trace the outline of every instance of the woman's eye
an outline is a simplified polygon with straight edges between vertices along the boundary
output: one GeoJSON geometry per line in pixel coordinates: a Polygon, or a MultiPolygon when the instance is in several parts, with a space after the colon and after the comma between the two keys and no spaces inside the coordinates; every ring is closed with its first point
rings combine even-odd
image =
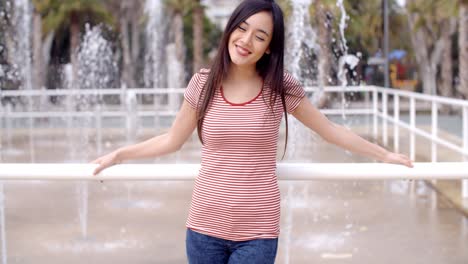
{"type": "Polygon", "coordinates": [[[246,29],[241,26],[238,26],[239,30],[244,31],[246,31],[246,29]]]}
{"type": "Polygon", "coordinates": [[[257,36],[256,38],[261,41],[262,41],[266,40],[262,38],[257,36]]]}

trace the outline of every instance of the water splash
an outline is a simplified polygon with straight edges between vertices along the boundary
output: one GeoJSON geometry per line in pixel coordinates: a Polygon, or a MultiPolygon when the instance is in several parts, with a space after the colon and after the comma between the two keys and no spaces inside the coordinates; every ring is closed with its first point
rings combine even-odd
{"type": "Polygon", "coordinates": [[[163,50],[163,34],[165,27],[164,21],[163,4],[161,0],[146,0],[144,8],[145,13],[148,17],[148,21],[146,27],[146,36],[147,50],[145,58],[144,79],[145,87],[154,87],[158,88],[163,87],[163,50]]]}
{"type": "MultiPolygon", "coordinates": [[[[359,58],[354,55],[348,54],[348,49],[347,42],[345,36],[345,30],[347,26],[346,22],[349,18],[344,7],[344,0],[337,0],[336,5],[339,7],[341,14],[339,26],[339,30],[341,39],[341,49],[343,55],[339,58],[338,63],[338,72],[337,77],[343,90],[345,89],[348,84],[348,70],[352,70],[356,67],[359,62],[359,58]]],[[[346,116],[344,111],[347,105],[345,94],[343,91],[341,94],[342,118],[346,121],[346,116]]]]}
{"type": "MultiPolygon", "coordinates": [[[[291,0],[292,12],[287,25],[286,30],[285,68],[297,79],[305,86],[312,85],[315,81],[313,77],[314,70],[313,53],[318,47],[316,40],[316,33],[311,26],[310,17],[308,10],[312,0],[291,0]]],[[[289,134],[294,136],[288,138],[288,145],[287,154],[288,160],[293,160],[298,158],[300,154],[298,147],[301,145],[296,142],[298,138],[304,139],[310,137],[310,132],[306,129],[295,119],[291,118],[289,120],[289,134]]]]}
{"type": "MultiPolygon", "coordinates": [[[[102,26],[96,26],[92,28],[87,24],[84,36],[78,51],[77,62],[77,74],[76,87],[83,89],[94,89],[94,94],[90,96],[85,95],[70,97],[73,102],[74,110],[79,111],[89,111],[96,107],[100,109],[102,101],[100,90],[104,88],[111,88],[117,77],[117,65],[115,61],[110,42],[103,38],[102,26]]],[[[93,116],[83,117],[77,124],[81,130],[78,136],[78,142],[74,144],[78,147],[80,152],[78,156],[86,161],[93,148],[90,144],[91,133],[94,120],[93,116]]],[[[82,238],[87,238],[88,202],[88,182],[82,182],[77,185],[79,218],[82,238]]],[[[66,85],[75,84],[71,70],[69,65],[64,70],[66,85]]],[[[71,152],[75,155],[77,150],[71,152]]],[[[72,121],[71,128],[75,125],[72,121]]]]}
{"type": "Polygon", "coordinates": [[[87,23],[84,36],[78,52],[78,66],[77,70],[78,86],[81,89],[93,89],[110,88],[113,86],[113,82],[117,79],[117,73],[118,69],[117,64],[115,61],[110,42],[104,38],[101,26],[96,26],[92,28],[87,23]]]}
{"type": "MultiPolygon", "coordinates": [[[[184,85],[184,78],[185,80],[183,62],[179,61],[176,55],[176,47],[174,42],[166,46],[167,68],[168,72],[170,73],[167,80],[169,88],[182,88],[184,85]]],[[[175,110],[179,109],[180,101],[177,94],[171,93],[168,96],[168,105],[170,110],[175,110]]]]}
{"type": "Polygon", "coordinates": [[[32,79],[31,56],[31,37],[32,13],[32,7],[29,2],[29,0],[13,0],[14,6],[14,14],[13,19],[15,26],[15,32],[16,36],[21,36],[16,38],[16,46],[14,60],[14,65],[16,65],[15,69],[16,68],[19,75],[18,77],[22,83],[22,88],[26,90],[32,89],[32,79]],[[21,67],[16,66],[21,64],[21,67]]]}
{"type": "Polygon", "coordinates": [[[78,210],[81,230],[81,234],[82,238],[87,238],[88,214],[88,182],[82,182],[80,183],[79,183],[77,188],[79,203],[78,210]]]}
{"type": "Polygon", "coordinates": [[[337,0],[337,1],[336,5],[339,7],[341,14],[339,26],[339,29],[341,38],[342,50],[344,50],[346,53],[348,49],[347,43],[344,32],[345,32],[345,28],[347,27],[346,20],[349,19],[349,18],[344,7],[344,0],[337,0]]]}
{"type": "Polygon", "coordinates": [[[347,54],[340,57],[338,65],[339,65],[339,70],[337,75],[340,82],[342,86],[347,86],[348,84],[347,78],[346,76],[348,69],[345,69],[347,65],[351,71],[352,70],[358,65],[360,59],[357,56],[349,54],[347,54]]]}
{"type": "Polygon", "coordinates": [[[316,34],[310,23],[310,16],[308,11],[312,0],[291,0],[292,9],[292,13],[288,22],[286,36],[286,43],[285,64],[287,69],[296,79],[300,79],[305,85],[309,85],[312,78],[311,75],[311,65],[305,65],[311,63],[311,51],[317,48],[316,39],[316,34]]]}

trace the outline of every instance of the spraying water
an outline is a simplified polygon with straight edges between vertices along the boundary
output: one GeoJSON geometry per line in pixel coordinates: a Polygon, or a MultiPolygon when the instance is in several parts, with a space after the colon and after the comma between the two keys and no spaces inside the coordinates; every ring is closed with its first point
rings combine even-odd
{"type": "MultiPolygon", "coordinates": [[[[117,64],[114,60],[114,56],[109,42],[103,36],[102,30],[100,26],[96,26],[91,28],[88,23],[79,49],[77,59],[77,86],[81,89],[93,89],[95,94],[88,96],[84,95],[73,98],[74,106],[77,110],[89,110],[95,107],[99,108],[102,103],[101,95],[99,91],[104,88],[111,88],[117,75],[117,64]]],[[[82,238],[87,238],[88,192],[88,182],[82,182],[77,185],[79,217],[82,238]]],[[[94,120],[93,116],[83,118],[79,125],[82,130],[78,135],[78,144],[80,153],[78,156],[86,161],[93,147],[89,145],[91,129],[94,120]]],[[[64,71],[67,77],[73,76],[68,67],[64,71]]]]}
{"type": "Polygon", "coordinates": [[[16,36],[22,36],[17,38],[16,39],[16,47],[15,54],[14,58],[15,60],[14,64],[18,71],[20,76],[19,77],[22,83],[22,89],[28,90],[32,89],[31,50],[31,26],[32,8],[28,0],[13,0],[14,6],[14,16],[13,18],[15,26],[15,30],[16,36]]]}
{"type": "Polygon", "coordinates": [[[317,47],[316,40],[316,33],[312,28],[310,22],[309,7],[312,1],[312,0],[291,0],[292,9],[292,13],[289,19],[287,27],[286,38],[285,65],[287,69],[296,79],[300,79],[305,85],[309,85],[310,80],[312,79],[309,65],[304,63],[310,62],[310,52],[317,47]]]}
{"type": "MultiPolygon", "coordinates": [[[[338,72],[337,77],[339,81],[342,88],[344,89],[348,84],[348,80],[347,75],[349,70],[353,71],[359,62],[359,58],[354,55],[348,54],[348,49],[347,42],[345,36],[345,29],[347,26],[346,22],[349,18],[344,7],[344,0],[337,0],[336,5],[339,7],[341,14],[339,26],[339,30],[341,39],[341,47],[343,55],[339,58],[338,63],[338,72]]],[[[347,104],[346,100],[345,93],[341,93],[342,118],[346,121],[346,116],[344,112],[344,108],[345,108],[347,104]]]]}
{"type": "Polygon", "coordinates": [[[163,62],[163,37],[164,23],[163,4],[161,0],[147,0],[145,4],[144,10],[148,17],[148,21],[146,27],[146,43],[148,44],[145,59],[144,79],[145,87],[163,87],[163,62]]]}
{"type": "MultiPolygon", "coordinates": [[[[311,52],[316,46],[316,33],[312,28],[310,22],[309,7],[313,0],[291,0],[292,12],[287,25],[285,59],[285,67],[296,79],[300,80],[305,85],[310,85],[312,77],[311,70],[307,62],[310,62],[311,52]]],[[[290,264],[291,235],[293,226],[293,216],[294,186],[292,183],[288,183],[288,191],[284,200],[286,208],[285,217],[285,227],[282,231],[284,235],[284,264],[290,264]]],[[[289,133],[295,136],[288,138],[288,159],[293,160],[297,158],[299,153],[298,149],[297,138],[306,138],[308,133],[301,126],[297,120],[293,119],[289,119],[289,133]]]]}
{"type": "Polygon", "coordinates": [[[102,28],[99,25],[92,28],[87,24],[81,45],[78,54],[78,87],[81,89],[93,89],[112,88],[113,82],[116,78],[118,70],[117,63],[115,62],[112,50],[111,45],[103,36],[102,28]]]}

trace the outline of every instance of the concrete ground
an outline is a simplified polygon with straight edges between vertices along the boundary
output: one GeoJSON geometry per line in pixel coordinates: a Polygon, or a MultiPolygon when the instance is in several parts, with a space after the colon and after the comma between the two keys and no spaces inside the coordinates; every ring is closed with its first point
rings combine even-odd
{"type": "MultiPolygon", "coordinates": [[[[9,181],[3,183],[5,221],[1,231],[4,236],[1,256],[7,259],[1,263],[114,263],[187,263],[185,256],[185,224],[192,190],[193,182],[82,182],[9,181]]],[[[468,219],[441,191],[436,191],[424,181],[357,181],[334,181],[280,182],[282,197],[282,211],[280,240],[277,264],[297,263],[423,263],[464,264],[468,262],[468,219]]],[[[5,163],[14,162],[55,162],[86,162],[96,157],[92,135],[77,141],[74,135],[69,136],[50,130],[33,136],[33,149],[26,134],[16,133],[10,142],[2,141],[1,161],[5,163]]],[[[297,127],[291,127],[287,162],[301,161],[314,162],[370,162],[325,143],[297,127]]],[[[194,136],[179,153],[155,161],[164,163],[199,162],[199,144],[194,136]]],[[[105,132],[103,153],[122,145],[123,136],[116,130],[105,132]]],[[[147,138],[150,134],[141,133],[139,139],[147,138]]]]}

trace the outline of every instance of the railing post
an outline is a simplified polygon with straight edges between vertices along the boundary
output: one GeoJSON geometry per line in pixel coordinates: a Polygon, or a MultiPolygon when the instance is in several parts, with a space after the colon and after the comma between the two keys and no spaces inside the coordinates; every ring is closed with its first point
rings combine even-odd
{"type": "Polygon", "coordinates": [[[123,85],[120,90],[120,96],[119,94],[120,103],[120,107],[122,111],[125,111],[126,109],[126,95],[128,88],[127,89],[126,85],[123,85]]]}
{"type": "Polygon", "coordinates": [[[399,127],[398,122],[399,124],[399,115],[400,111],[399,106],[399,95],[395,93],[394,96],[394,150],[395,152],[399,152],[399,127]]]}
{"type": "Polygon", "coordinates": [[[99,102],[96,106],[95,111],[95,120],[96,126],[95,124],[96,132],[96,143],[97,155],[101,155],[102,153],[102,108],[100,103],[99,102]]]}
{"type": "Polygon", "coordinates": [[[35,151],[33,131],[34,131],[34,117],[32,116],[33,110],[33,95],[31,95],[29,96],[27,101],[28,107],[29,123],[28,121],[29,127],[28,125],[29,143],[30,160],[33,164],[35,161],[35,151]]]}
{"type": "MultiPolygon", "coordinates": [[[[12,112],[12,105],[13,104],[10,103],[6,104],[5,121],[6,139],[7,144],[11,142],[12,142],[12,135],[11,131],[13,128],[12,122],[12,118],[10,117],[12,112]]],[[[6,148],[11,147],[7,145],[6,148]]]]}
{"type": "MultiPolygon", "coordinates": [[[[464,105],[463,110],[463,147],[466,153],[468,150],[468,107],[464,105]]],[[[462,195],[463,199],[467,199],[468,197],[468,179],[464,179],[463,181],[462,179],[462,195]]],[[[463,160],[467,162],[468,159],[466,155],[463,155],[463,160]]]]}
{"type": "Polygon", "coordinates": [[[138,116],[137,111],[138,111],[137,106],[137,100],[136,93],[132,90],[128,90],[126,97],[126,112],[127,110],[126,119],[126,133],[127,133],[126,137],[127,143],[132,143],[136,139],[137,127],[137,120],[138,116]]]}
{"type": "Polygon", "coordinates": [[[373,92],[373,135],[375,139],[377,139],[378,133],[378,95],[377,88],[374,87],[373,92]]]}
{"type": "MultiPolygon", "coordinates": [[[[365,105],[365,109],[371,109],[370,102],[370,92],[368,91],[367,90],[364,94],[365,105]]],[[[367,132],[369,134],[371,134],[371,130],[370,115],[368,114],[366,114],[366,118],[367,132]]]]}
{"type": "Polygon", "coordinates": [[[415,99],[416,98],[412,97],[410,99],[410,159],[413,161],[415,161],[415,135],[414,131],[416,127],[415,112],[415,99]]]}
{"type": "Polygon", "coordinates": [[[388,145],[388,119],[387,121],[388,115],[388,94],[386,90],[384,90],[382,94],[382,110],[383,114],[382,125],[382,135],[383,145],[386,146],[388,145]]]}
{"type": "Polygon", "coordinates": [[[437,144],[434,140],[436,137],[437,139],[438,131],[438,106],[436,102],[434,101],[432,101],[432,107],[431,112],[432,120],[431,125],[432,123],[432,135],[433,139],[430,141],[432,142],[431,147],[431,161],[433,162],[437,162],[437,144]]]}
{"type": "MultiPolygon", "coordinates": [[[[432,130],[431,150],[431,162],[437,162],[437,144],[435,141],[436,137],[437,139],[438,131],[438,106],[436,102],[432,100],[431,114],[432,120],[431,125],[432,127],[431,132],[432,130]]],[[[434,179],[431,181],[433,185],[436,185],[437,181],[437,180],[434,179]]]]}

